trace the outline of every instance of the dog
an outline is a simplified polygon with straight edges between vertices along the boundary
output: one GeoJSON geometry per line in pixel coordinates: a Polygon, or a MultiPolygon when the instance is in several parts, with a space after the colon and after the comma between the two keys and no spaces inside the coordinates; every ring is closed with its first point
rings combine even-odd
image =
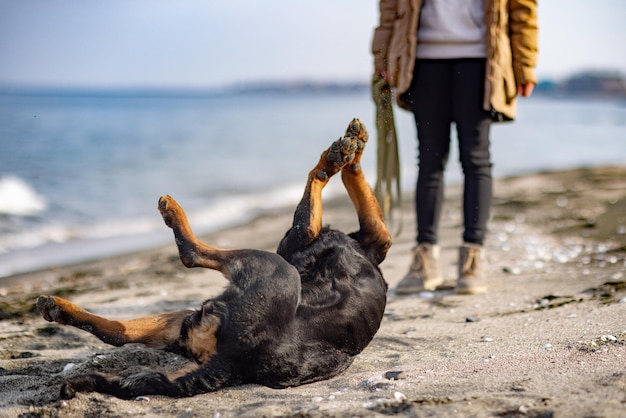
{"type": "Polygon", "coordinates": [[[169,195],[159,198],[158,208],[166,225],[172,229],[181,261],[187,267],[201,267],[220,271],[229,282],[223,293],[202,303],[200,309],[179,311],[124,321],[110,320],[91,313],[62,298],[51,296],[40,296],[36,306],[45,320],[79,328],[114,346],[135,343],[176,353],[192,360],[190,366],[170,374],[148,371],[122,376],[100,373],[71,376],[61,385],[61,398],[70,399],[78,392],[101,392],[127,400],[144,395],[163,395],[171,397],[186,397],[244,384],[258,384],[273,388],[288,388],[331,378],[343,372],[370,342],[379,328],[386,305],[387,284],[379,267],[391,245],[391,237],[386,227],[379,204],[362,171],[360,161],[368,136],[366,129],[357,118],[350,122],[345,134],[322,153],[319,162],[309,173],[303,196],[295,211],[292,225],[279,244],[276,253],[251,249],[220,249],[203,243],[194,235],[182,207],[169,195]],[[322,225],[322,190],[332,177],[338,172],[358,215],[359,230],[349,235],[322,225]]]}

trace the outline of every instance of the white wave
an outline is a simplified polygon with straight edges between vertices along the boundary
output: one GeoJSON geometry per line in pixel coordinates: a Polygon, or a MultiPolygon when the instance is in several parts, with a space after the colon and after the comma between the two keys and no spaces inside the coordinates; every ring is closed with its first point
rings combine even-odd
{"type": "MultiPolygon", "coordinates": [[[[189,222],[197,233],[202,234],[214,231],[221,228],[228,227],[246,222],[260,215],[270,213],[275,210],[287,208],[295,209],[298,202],[302,198],[303,188],[300,183],[286,185],[267,191],[255,194],[246,194],[236,195],[220,198],[210,206],[188,213],[189,222]]],[[[331,198],[342,192],[339,182],[327,186],[324,191],[324,198],[331,198]]],[[[285,230],[290,226],[285,225],[285,230]]]]}
{"type": "Polygon", "coordinates": [[[0,214],[20,216],[33,216],[47,209],[47,205],[46,200],[35,192],[34,189],[23,180],[15,176],[8,176],[0,177],[0,214]]]}
{"type": "MultiPolygon", "coordinates": [[[[157,213],[153,219],[131,219],[105,220],[85,225],[74,225],[48,224],[14,233],[0,234],[0,277],[47,267],[54,265],[61,265],[133,251],[141,250],[171,242],[171,232],[164,225],[157,213]]],[[[195,234],[204,234],[246,222],[260,215],[287,208],[294,208],[302,195],[302,186],[293,184],[256,194],[241,194],[219,198],[207,206],[189,211],[187,214],[195,234]]],[[[332,197],[343,191],[338,182],[325,190],[324,197],[332,197]]]]}

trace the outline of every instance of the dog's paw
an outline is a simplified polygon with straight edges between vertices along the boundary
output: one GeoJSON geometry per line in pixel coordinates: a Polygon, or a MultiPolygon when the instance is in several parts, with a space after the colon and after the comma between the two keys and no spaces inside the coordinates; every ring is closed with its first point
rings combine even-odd
{"type": "Polygon", "coordinates": [[[61,399],[67,400],[71,399],[75,397],[77,392],[76,390],[73,386],[71,382],[67,381],[66,381],[62,383],[60,391],[60,395],[61,399]]]}
{"type": "Polygon", "coordinates": [[[96,390],[96,386],[99,381],[105,381],[105,378],[100,376],[99,374],[84,374],[80,375],[76,375],[68,378],[61,384],[60,393],[61,398],[66,400],[74,398],[78,392],[92,392],[96,390]]]}
{"type": "Polygon", "coordinates": [[[166,195],[160,197],[158,204],[158,209],[166,225],[171,228],[176,225],[176,221],[178,214],[183,210],[174,199],[170,195],[166,195]]]}
{"type": "Polygon", "coordinates": [[[327,155],[327,159],[334,164],[335,168],[342,169],[346,166],[350,165],[359,166],[360,158],[368,139],[368,134],[364,126],[359,119],[354,118],[349,124],[343,137],[334,142],[331,146],[327,155]]]}
{"type": "Polygon", "coordinates": [[[360,150],[365,146],[365,144],[368,140],[368,134],[366,129],[364,125],[358,118],[354,118],[350,123],[346,131],[345,136],[350,136],[355,138],[360,141],[360,150]]]}
{"type": "Polygon", "coordinates": [[[360,158],[363,151],[368,140],[368,133],[363,123],[361,123],[359,119],[355,118],[350,123],[346,131],[345,136],[349,136],[355,139],[356,141],[357,148],[355,152],[355,157],[352,163],[357,165],[360,161],[360,158]]]}
{"type": "Polygon", "coordinates": [[[358,147],[357,142],[353,137],[344,136],[343,138],[340,138],[334,142],[329,149],[327,155],[327,160],[331,162],[335,167],[335,168],[340,170],[345,166],[353,161],[358,147]]]}
{"type": "Polygon", "coordinates": [[[66,324],[67,322],[66,313],[60,304],[57,303],[57,297],[47,296],[44,295],[39,297],[36,304],[37,308],[44,319],[50,322],[56,322],[62,324],[66,324]]]}

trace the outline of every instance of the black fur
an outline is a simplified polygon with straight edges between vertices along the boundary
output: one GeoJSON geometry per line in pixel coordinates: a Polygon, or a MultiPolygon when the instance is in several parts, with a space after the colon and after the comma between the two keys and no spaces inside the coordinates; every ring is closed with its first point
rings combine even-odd
{"type": "MultiPolygon", "coordinates": [[[[146,372],[124,377],[101,374],[83,375],[69,378],[62,388],[62,398],[73,397],[76,392],[96,391],[127,399],[142,395],[160,394],[175,397],[190,396],[244,383],[255,383],[274,388],[296,386],[330,378],[344,371],[368,344],[378,329],[385,309],[387,285],[378,267],[378,258],[373,261],[367,255],[378,253],[368,248],[363,249],[355,239],[339,231],[325,228],[314,242],[304,249],[280,248],[281,255],[255,250],[242,250],[225,272],[232,282],[221,295],[204,302],[201,310],[191,313],[182,327],[190,326],[203,315],[216,314],[220,319],[221,326],[217,332],[217,353],[197,369],[173,380],[158,372],[146,372]]],[[[181,351],[172,346],[172,351],[181,351]]]]}

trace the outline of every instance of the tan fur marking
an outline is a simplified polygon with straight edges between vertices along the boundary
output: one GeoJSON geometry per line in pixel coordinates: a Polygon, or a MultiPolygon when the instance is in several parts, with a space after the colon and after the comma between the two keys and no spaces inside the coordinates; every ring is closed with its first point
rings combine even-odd
{"type": "Polygon", "coordinates": [[[205,363],[216,351],[217,339],[215,334],[220,324],[219,319],[214,315],[204,315],[199,326],[193,327],[188,330],[188,338],[187,347],[200,363],[205,363]]]}
{"type": "Polygon", "coordinates": [[[154,348],[163,348],[178,339],[183,320],[191,311],[181,311],[122,321],[107,319],[91,313],[64,299],[57,297],[49,297],[42,307],[46,310],[42,313],[47,320],[82,328],[89,327],[88,331],[105,342],[118,346],[129,343],[141,343],[154,348]]]}
{"type": "Polygon", "coordinates": [[[194,363],[190,363],[190,364],[175,371],[169,372],[167,373],[167,377],[172,381],[173,381],[179,378],[188,374],[192,373],[197,370],[202,366],[199,365],[194,363]]]}
{"type": "Polygon", "coordinates": [[[388,231],[384,221],[383,215],[374,193],[366,181],[362,171],[342,170],[342,180],[350,198],[357,212],[361,230],[367,231],[367,235],[370,242],[388,242],[386,249],[391,245],[391,236],[388,231]]]}
{"type": "Polygon", "coordinates": [[[129,342],[135,342],[142,343],[150,347],[159,348],[167,346],[179,338],[180,327],[184,318],[188,315],[189,311],[177,312],[157,315],[125,321],[115,321],[123,327],[123,333],[129,340],[129,342]]]}

